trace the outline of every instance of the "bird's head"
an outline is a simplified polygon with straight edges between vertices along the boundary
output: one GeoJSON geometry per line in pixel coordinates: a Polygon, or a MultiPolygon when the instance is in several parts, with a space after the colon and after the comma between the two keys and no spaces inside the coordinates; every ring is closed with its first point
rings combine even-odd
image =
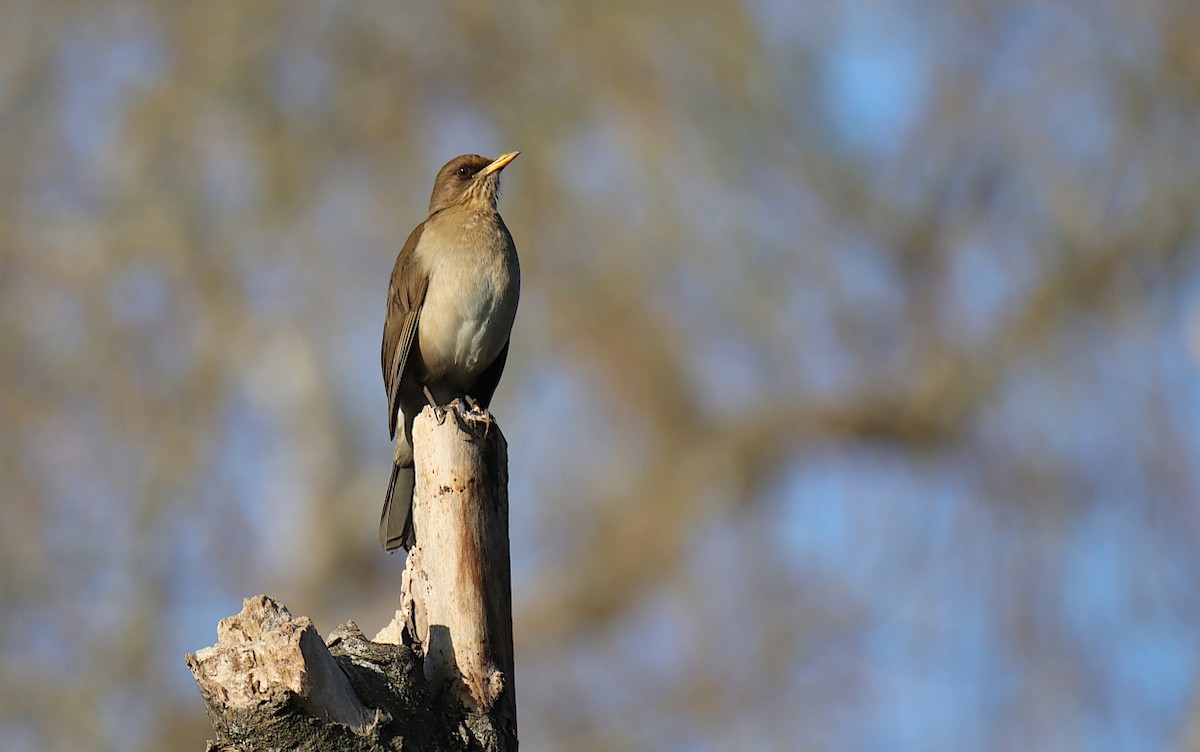
{"type": "Polygon", "coordinates": [[[471,200],[484,202],[494,210],[499,192],[500,171],[521,153],[514,150],[493,160],[477,155],[463,155],[450,160],[438,173],[431,198],[429,210],[431,214],[457,203],[471,200]]]}

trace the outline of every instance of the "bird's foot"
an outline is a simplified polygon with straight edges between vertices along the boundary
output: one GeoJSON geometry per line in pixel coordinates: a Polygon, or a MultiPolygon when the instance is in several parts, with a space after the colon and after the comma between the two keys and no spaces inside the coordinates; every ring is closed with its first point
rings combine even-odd
{"type": "Polygon", "coordinates": [[[429,405],[433,410],[434,414],[439,426],[444,424],[446,415],[446,408],[439,405],[433,397],[428,387],[429,386],[424,386],[423,391],[429,405]]]}
{"type": "Polygon", "coordinates": [[[469,414],[473,420],[484,422],[485,430],[484,437],[486,440],[491,425],[494,421],[489,411],[469,395],[464,395],[463,400],[471,412],[469,414]]]}

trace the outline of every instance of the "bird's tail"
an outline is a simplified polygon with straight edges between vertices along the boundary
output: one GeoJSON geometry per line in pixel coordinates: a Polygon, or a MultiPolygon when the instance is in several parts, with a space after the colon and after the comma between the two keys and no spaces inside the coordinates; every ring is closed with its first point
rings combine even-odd
{"type": "Polygon", "coordinates": [[[398,462],[393,462],[393,469],[381,516],[380,527],[380,541],[385,550],[391,552],[402,546],[408,551],[415,545],[415,533],[412,523],[412,501],[415,482],[415,472],[412,466],[403,466],[398,462]]]}

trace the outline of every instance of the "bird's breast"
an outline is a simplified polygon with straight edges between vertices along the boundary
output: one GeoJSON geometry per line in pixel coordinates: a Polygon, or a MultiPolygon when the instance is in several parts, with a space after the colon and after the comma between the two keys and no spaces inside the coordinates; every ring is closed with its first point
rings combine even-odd
{"type": "Polygon", "coordinates": [[[475,217],[457,223],[455,234],[438,227],[427,228],[418,249],[431,272],[419,323],[418,336],[421,357],[430,380],[452,383],[464,390],[494,361],[508,340],[515,315],[519,293],[519,267],[511,239],[501,223],[475,217]]]}

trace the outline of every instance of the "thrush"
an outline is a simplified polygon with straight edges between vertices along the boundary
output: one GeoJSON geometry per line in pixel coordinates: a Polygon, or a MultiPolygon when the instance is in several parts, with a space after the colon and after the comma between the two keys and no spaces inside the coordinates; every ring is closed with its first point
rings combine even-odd
{"type": "Polygon", "coordinates": [[[380,522],[380,540],[385,550],[412,549],[416,539],[412,518],[412,500],[415,478],[411,433],[413,419],[427,403],[438,407],[463,397],[487,409],[504,370],[519,296],[519,264],[514,242],[497,209],[500,173],[519,154],[516,150],[492,160],[476,155],[463,155],[450,160],[436,176],[427,218],[412,231],[396,260],[389,284],[381,360],[388,401],[389,429],[395,444],[393,467],[380,522]]]}

